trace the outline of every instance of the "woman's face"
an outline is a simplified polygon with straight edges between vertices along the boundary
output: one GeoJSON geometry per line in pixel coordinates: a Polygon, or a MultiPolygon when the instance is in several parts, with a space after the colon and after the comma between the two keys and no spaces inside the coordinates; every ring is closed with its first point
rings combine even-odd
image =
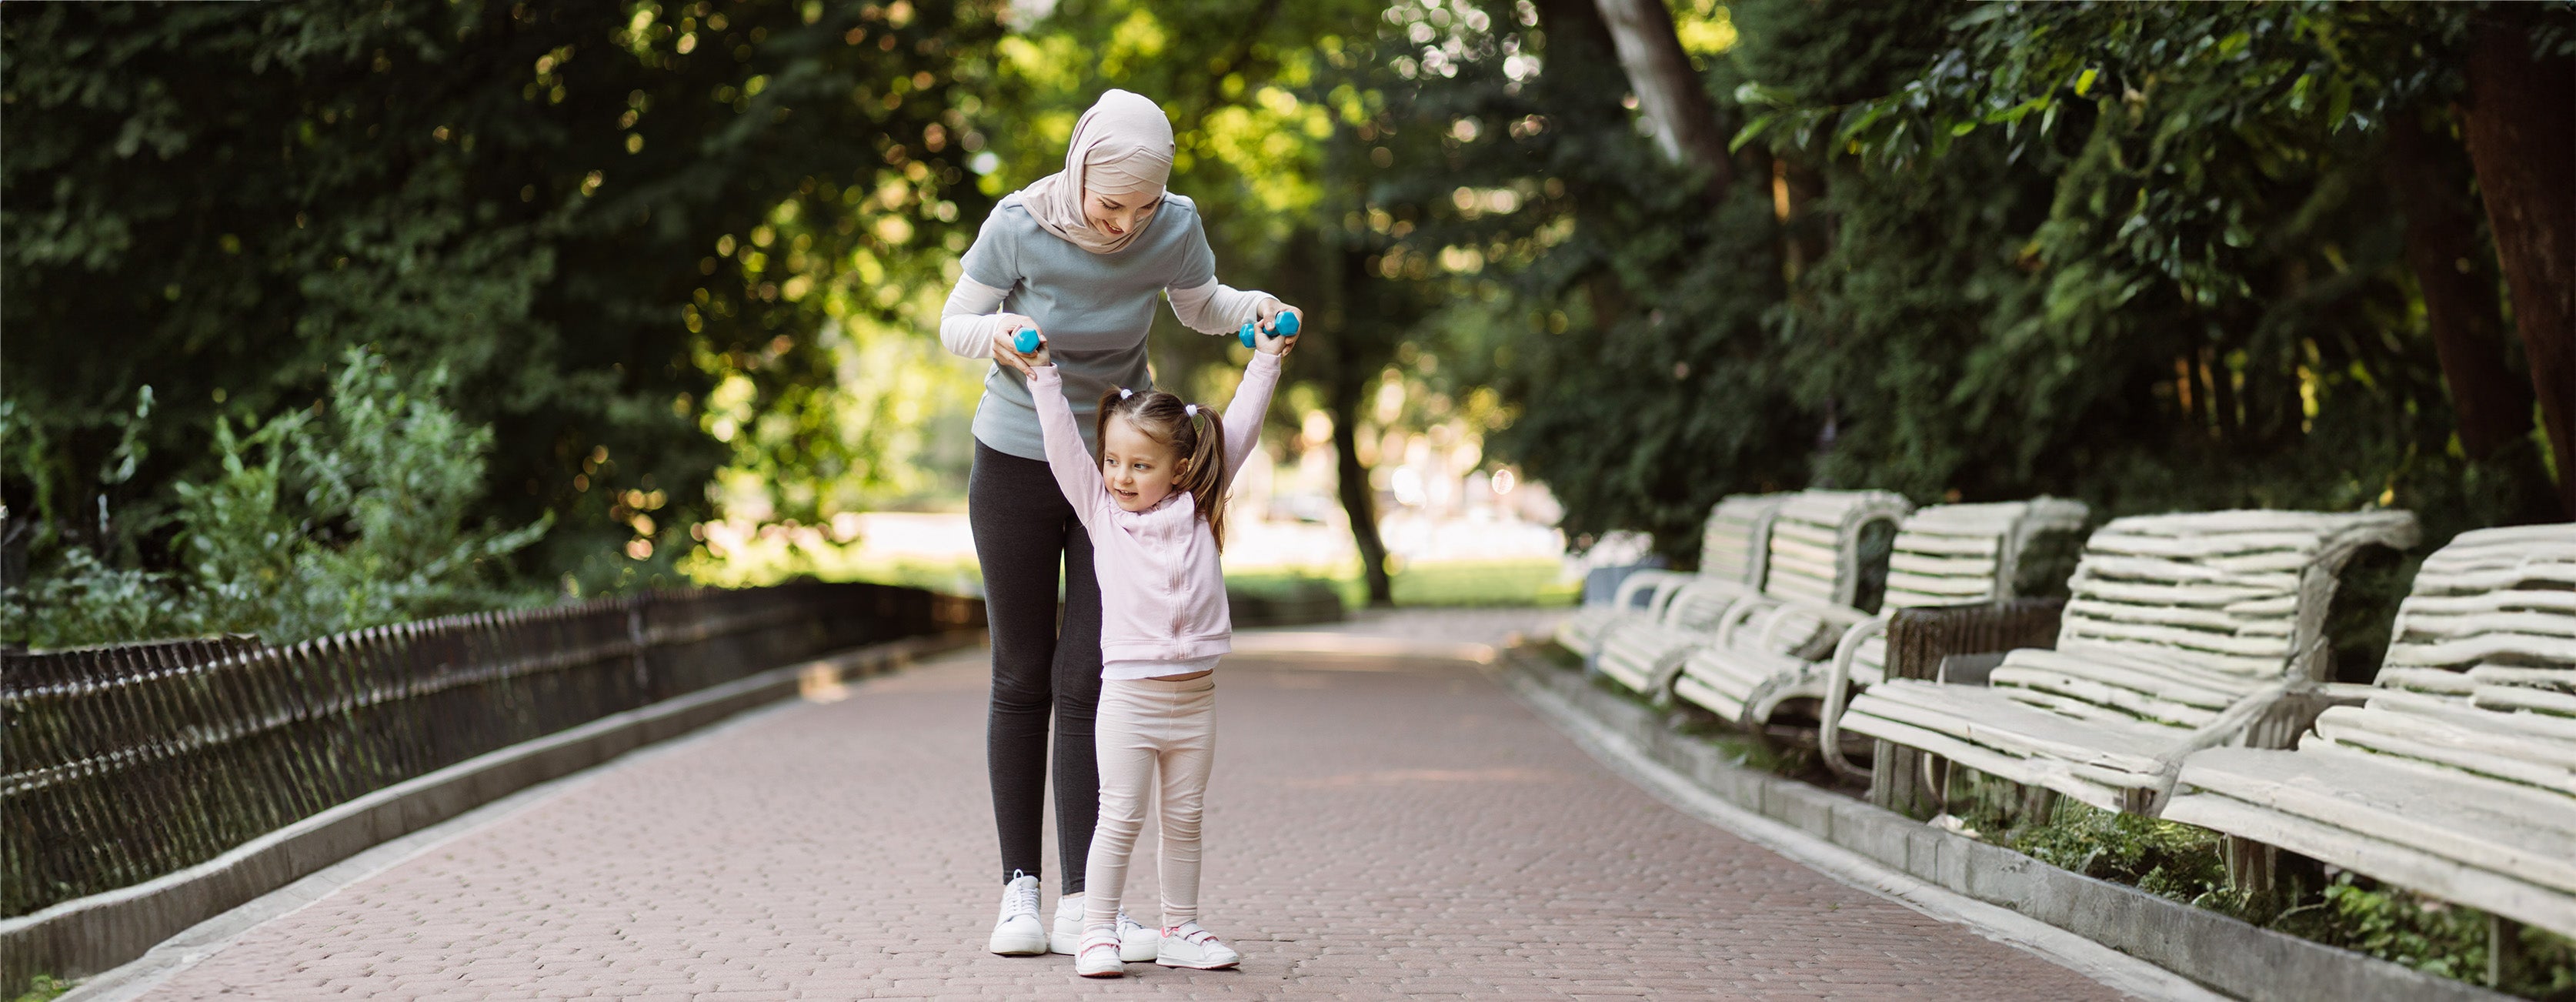
{"type": "Polygon", "coordinates": [[[1085,198],[1084,209],[1087,223],[1095,230],[1113,237],[1123,236],[1141,226],[1160,203],[1163,193],[1154,191],[1113,194],[1092,193],[1085,198]]]}

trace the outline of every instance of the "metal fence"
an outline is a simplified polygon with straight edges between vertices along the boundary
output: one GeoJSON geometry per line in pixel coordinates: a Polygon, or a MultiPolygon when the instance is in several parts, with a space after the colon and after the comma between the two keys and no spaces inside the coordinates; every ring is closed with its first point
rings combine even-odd
{"type": "Polygon", "coordinates": [[[278,648],[247,638],[178,641],[34,654],[0,653],[0,858],[0,916],[21,916],[59,902],[138,883],[213,858],[236,845],[342,802],[503,747],[831,651],[980,624],[981,604],[913,589],[863,584],[801,584],[759,589],[664,592],[516,612],[465,615],[363,630],[278,648]]]}

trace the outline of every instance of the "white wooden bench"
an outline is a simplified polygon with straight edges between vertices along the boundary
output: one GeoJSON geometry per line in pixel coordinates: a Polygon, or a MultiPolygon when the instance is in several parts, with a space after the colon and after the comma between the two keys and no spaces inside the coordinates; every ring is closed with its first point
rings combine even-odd
{"type": "Polygon", "coordinates": [[[1810,491],[1799,494],[1782,507],[1774,523],[1769,544],[1768,572],[1759,593],[1695,594],[1677,598],[1673,610],[1659,622],[1630,624],[1606,636],[1599,662],[1603,673],[1638,691],[1663,699],[1668,689],[1679,696],[1677,677],[1690,654],[1741,632],[1744,642],[1788,653],[1829,647],[1849,621],[1836,613],[1858,603],[1875,603],[1884,586],[1885,560],[1898,521],[1911,506],[1901,495],[1878,491],[1810,491]],[[1738,613],[1758,606],[1767,613],[1758,619],[1738,613]]]}
{"type": "Polygon", "coordinates": [[[1659,618],[1682,587],[1700,582],[1749,591],[1759,586],[1764,575],[1772,519],[1791,493],[1762,495],[1729,495],[1714,506],[1704,525],[1700,569],[1696,574],[1647,569],[1634,572],[1622,581],[1610,602],[1583,606],[1561,623],[1555,635],[1559,644],[1591,663],[1597,653],[1602,635],[1615,623],[1638,619],[1650,621],[1659,618]]]}
{"type": "Polygon", "coordinates": [[[2064,590],[2090,507],[2079,501],[2043,497],[2024,502],[1944,505],[1918,510],[1902,524],[1892,557],[1886,598],[1877,614],[1844,633],[1818,679],[1818,666],[1804,665],[1774,680],[1760,702],[1774,705],[1787,698],[1819,697],[1820,749],[1829,767],[1848,776],[1864,775],[1842,755],[1837,724],[1852,692],[1883,682],[1888,661],[1886,627],[1898,610],[1998,603],[2064,590]]]}
{"type": "Polygon", "coordinates": [[[2290,695],[2314,690],[2331,671],[2322,627],[2342,565],[2364,546],[2411,547],[2418,531],[2412,513],[2386,511],[2345,514],[2232,510],[2118,519],[2091,535],[2073,580],[2054,650],[2024,648],[2008,653],[1985,687],[1891,678],[1857,697],[1839,723],[1843,729],[1940,756],[2005,780],[2048,788],[2097,807],[2153,815],[2162,809],[2183,756],[2199,749],[2242,741],[2290,695]]]}
{"type": "MultiPolygon", "coordinates": [[[[1841,665],[1844,679],[1867,685],[1879,681],[1886,658],[1883,626],[1895,610],[1930,605],[1944,606],[2009,599],[2024,591],[2025,558],[2046,543],[2063,547],[2065,537],[2081,530],[2088,511],[2082,503],[2045,498],[2027,502],[1948,505],[1926,508],[1906,516],[1895,536],[1883,598],[1872,608],[1855,605],[1825,607],[1804,596],[1744,603],[1731,615],[1725,635],[1686,658],[1675,692],[1728,720],[1749,726],[1766,725],[1784,703],[1820,699],[1819,720],[1828,725],[1820,735],[1829,763],[1846,770],[1830,724],[1843,702],[1833,685],[1833,666],[1841,665]],[[1786,650],[1773,635],[1746,634],[1748,625],[1764,621],[1809,619],[1828,624],[1831,636],[1805,650],[1786,650]]],[[[2058,585],[2068,565],[2059,563],[2058,585]]]]}
{"type": "Polygon", "coordinates": [[[2389,652],[2376,680],[2352,704],[2327,708],[2294,751],[2217,747],[2187,757],[2166,817],[2275,846],[2464,905],[2576,937],[2576,524],[2468,531],[2427,559],[2395,620],[2389,652]]]}

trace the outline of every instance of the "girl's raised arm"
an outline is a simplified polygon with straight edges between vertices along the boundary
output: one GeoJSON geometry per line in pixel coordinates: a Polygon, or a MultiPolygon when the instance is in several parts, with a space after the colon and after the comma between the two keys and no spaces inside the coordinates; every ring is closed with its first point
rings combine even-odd
{"type": "Polygon", "coordinates": [[[1061,371],[1052,364],[1031,366],[1029,388],[1039,421],[1048,463],[1061,491],[1085,526],[1090,526],[1099,507],[1107,503],[1107,495],[1098,463],[1086,448],[1076,420],[1063,394],[1061,371]]]}
{"type": "Polygon", "coordinates": [[[1225,478],[1229,483],[1256,444],[1267,409],[1281,373],[1281,355],[1256,350],[1223,417],[1224,434],[1225,478]]]}

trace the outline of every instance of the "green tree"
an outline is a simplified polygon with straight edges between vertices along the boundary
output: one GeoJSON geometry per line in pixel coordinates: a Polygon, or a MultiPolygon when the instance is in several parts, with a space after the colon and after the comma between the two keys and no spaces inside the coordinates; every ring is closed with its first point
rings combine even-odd
{"type": "MultiPolygon", "coordinates": [[[[2342,508],[2381,502],[2424,511],[2436,536],[2472,525],[2550,517],[2547,449],[2561,444],[2532,420],[2563,385],[2504,339],[2490,237],[2468,211],[2471,111],[2448,103],[2474,91],[2463,54],[2480,29],[2468,11],[2296,4],[2194,7],[1821,5],[1785,0],[1680,6],[1659,47],[1696,58],[1706,116],[1736,136],[1730,161],[1709,163],[1685,130],[1643,117],[1633,124],[1664,142],[1650,155],[1605,103],[1652,93],[1673,62],[1635,59],[1598,13],[1633,16],[1629,0],[1533,5],[1549,51],[1595,39],[1588,59],[1551,58],[1515,99],[1568,82],[1549,77],[1627,64],[1541,133],[1579,154],[1525,166],[1494,142],[1467,157],[1569,195],[1415,234],[1424,248],[1483,248],[1526,316],[1461,302],[1448,328],[1491,317],[1489,380],[1518,412],[1501,444],[1567,500],[1569,534],[1636,526],[1682,553],[1706,504],[1723,491],[1809,484],[1897,488],[1921,500],[2078,495],[2110,512],[2254,505],[2342,508]],[[1475,240],[1534,223],[1550,242],[1525,254],[1475,240]],[[2397,150],[2389,121],[2404,121],[2424,148],[2397,150]]],[[[1461,123],[1499,82],[1463,71],[1423,89],[1461,123]]],[[[2562,48],[2554,6],[2536,8],[2532,64],[2547,71],[2562,48]]],[[[1630,107],[1666,115],[1695,102],[1637,100],[1630,107]]]]}
{"type": "MultiPolygon", "coordinates": [[[[1862,218],[1951,174],[2051,178],[2053,203],[2017,259],[2044,287],[2025,318],[2006,313],[1964,373],[1927,367],[1920,384],[1957,387],[1952,402],[1970,404],[1984,386],[2091,409],[2075,423],[2107,434],[2091,443],[2035,441],[2041,455],[2082,455],[2095,484],[2077,487],[2078,471],[2041,478],[2100,498],[2137,493],[2136,503],[2349,504],[2375,496],[2467,525],[2550,516],[2542,449],[2569,445],[2556,431],[2576,377],[2552,372],[2568,332],[2525,326],[2519,355],[2500,342],[2492,245],[2467,212],[2469,166],[2452,130],[2474,133],[2481,112],[2456,106],[2473,76],[2469,45],[2482,16],[2472,8],[2270,4],[2116,8],[1995,5],[1958,17],[1912,77],[1874,97],[1829,94],[1784,76],[1747,90],[1747,97],[1789,109],[1746,129],[1778,144],[1851,148],[1872,169],[1845,169],[1864,193],[1840,204],[1862,218]],[[2152,488],[2157,468],[2185,471],[2180,492],[2152,488]],[[2534,431],[2534,387],[2548,431],[2534,431]]],[[[2564,8],[2541,17],[2527,41],[2562,62],[2569,19],[2564,8]]],[[[2526,194],[2525,210],[2547,224],[2553,195],[2526,194]]],[[[1865,314],[1876,300],[1844,297],[1865,314]]]]}
{"type": "MultiPolygon", "coordinates": [[[[445,369],[398,374],[378,355],[352,348],[336,367],[327,395],[316,409],[289,408],[238,434],[226,418],[214,426],[214,469],[208,479],[172,484],[179,568],[167,572],[109,566],[86,547],[68,547],[45,575],[9,582],[3,641],[48,648],[214,632],[251,633],[275,645],[410,619],[525,604],[545,593],[509,587],[499,564],[543,535],[547,522],[507,530],[469,514],[482,494],[492,430],[465,422],[443,402],[452,382],[445,369]]],[[[136,439],[151,415],[148,391],[127,430],[136,439]]],[[[14,408],[0,427],[17,431],[14,408]]]]}
{"type": "Polygon", "coordinates": [[[705,504],[693,496],[727,452],[700,424],[708,391],[730,376],[753,382],[753,406],[795,408],[792,389],[829,382],[839,359],[818,336],[831,309],[892,321],[898,314],[874,289],[925,280],[915,269],[982,201],[966,178],[955,69],[988,47],[999,30],[985,5],[793,1],[539,5],[493,1],[456,4],[64,5],[0,10],[7,159],[0,171],[9,401],[22,427],[4,486],[14,553],[75,542],[155,568],[175,563],[168,484],[204,480],[212,464],[197,437],[222,413],[267,414],[317,399],[345,348],[372,344],[401,372],[452,371],[463,418],[495,427],[492,469],[471,514],[519,525],[551,512],[560,526],[523,570],[580,572],[594,584],[641,581],[653,566],[627,559],[705,504]],[[160,401],[134,469],[117,478],[120,415],[143,385],[160,401]]]}
{"type": "MultiPolygon", "coordinates": [[[[1373,488],[1358,445],[1364,389],[1372,385],[1423,310],[1353,296],[1370,287],[1358,270],[1367,255],[1341,239],[1336,222],[1363,202],[1375,167],[1346,137],[1372,115],[1369,70],[1379,55],[1380,5],[1351,2],[1281,4],[1279,0],[1156,6],[1124,0],[1073,0],[1000,48],[991,107],[1014,112],[994,125],[1003,165],[987,178],[986,193],[997,195],[1061,168],[1064,147],[1079,113],[1106,87],[1128,88],[1158,100],[1174,119],[1177,146],[1173,187],[1195,199],[1206,217],[1224,281],[1241,288],[1263,288],[1308,309],[1313,329],[1290,370],[1290,379],[1316,390],[1333,417],[1341,502],[1350,521],[1372,603],[1392,599],[1386,547],[1377,535],[1373,488]]],[[[1225,391],[1243,350],[1228,339],[1199,337],[1160,313],[1150,341],[1158,380],[1205,396],[1225,391]]]]}

